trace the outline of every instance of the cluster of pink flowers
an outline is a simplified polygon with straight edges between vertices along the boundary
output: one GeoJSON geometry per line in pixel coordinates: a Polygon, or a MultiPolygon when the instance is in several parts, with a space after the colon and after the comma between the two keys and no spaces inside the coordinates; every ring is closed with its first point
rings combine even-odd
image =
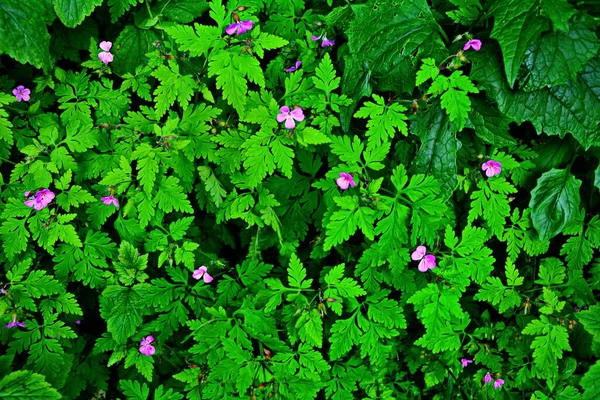
{"type": "Polygon", "coordinates": [[[492,177],[501,173],[501,163],[493,160],[490,160],[482,164],[482,170],[485,171],[487,177],[492,177]]]}
{"type": "Polygon", "coordinates": [[[31,93],[30,89],[23,87],[25,86],[19,85],[12,92],[13,94],[16,98],[18,102],[25,101],[29,101],[30,99],[30,93],[31,93]]]}
{"type": "Polygon", "coordinates": [[[98,53],[98,57],[103,63],[107,64],[113,61],[114,58],[110,51],[112,47],[112,42],[106,41],[102,41],[99,45],[100,48],[105,51],[98,53]]]}
{"type": "Polygon", "coordinates": [[[192,277],[197,280],[203,279],[205,283],[209,283],[212,282],[213,278],[211,275],[209,275],[207,271],[209,269],[205,266],[201,266],[193,272],[192,277]]]}
{"type": "Polygon", "coordinates": [[[282,106],[280,109],[280,113],[276,117],[278,122],[282,122],[285,121],[285,127],[288,129],[294,129],[296,125],[295,121],[300,122],[304,120],[305,116],[304,116],[302,108],[295,106],[292,111],[288,106],[282,106]]]}
{"type": "MultiPolygon", "coordinates": [[[[505,382],[503,379],[495,379],[493,385],[495,390],[501,387],[505,382]]],[[[493,382],[492,381],[493,379],[489,372],[487,373],[484,378],[484,382],[487,383],[493,382]]]]}
{"type": "Polygon", "coordinates": [[[51,203],[55,196],[53,192],[48,189],[43,189],[32,195],[32,191],[28,191],[24,193],[25,199],[24,204],[28,207],[32,208],[32,207],[36,210],[41,210],[51,203]]]}
{"type": "Polygon", "coordinates": [[[139,350],[140,352],[141,353],[147,356],[152,356],[156,351],[155,347],[150,344],[155,341],[154,340],[153,336],[150,335],[142,339],[139,350]]]}
{"type": "Polygon", "coordinates": [[[430,254],[426,254],[427,250],[425,246],[418,246],[415,251],[411,255],[411,259],[414,261],[420,261],[418,267],[418,271],[425,272],[436,267],[436,257],[430,254]]]}

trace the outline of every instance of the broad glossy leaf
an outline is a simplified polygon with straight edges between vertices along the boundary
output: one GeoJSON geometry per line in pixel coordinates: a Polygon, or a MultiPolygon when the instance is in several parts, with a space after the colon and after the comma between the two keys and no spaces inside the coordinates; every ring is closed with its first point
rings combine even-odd
{"type": "Polygon", "coordinates": [[[49,69],[50,65],[50,55],[49,51],[50,39],[46,26],[52,19],[47,16],[53,15],[52,10],[47,8],[45,1],[1,0],[0,5],[0,54],[5,53],[21,63],[28,63],[37,68],[49,69]]]}
{"type": "Polygon", "coordinates": [[[568,23],[570,18],[576,13],[575,9],[571,6],[567,0],[541,0],[541,10],[543,14],[549,17],[552,22],[554,31],[558,30],[568,32],[569,28],[568,23]]]}
{"type": "Polygon", "coordinates": [[[96,7],[102,4],[103,0],[53,0],[54,9],[59,18],[64,25],[70,28],[73,28],[82,23],[85,18],[91,14],[96,7]]]}
{"type": "Polygon", "coordinates": [[[421,146],[416,155],[413,163],[411,166],[411,172],[428,175],[433,175],[440,183],[442,190],[445,196],[450,196],[454,190],[457,184],[456,155],[462,144],[456,139],[453,126],[445,112],[444,113],[438,105],[430,107],[426,112],[418,114],[419,118],[411,124],[411,131],[421,139],[421,146]]]}
{"type": "Polygon", "coordinates": [[[171,21],[182,23],[188,23],[200,16],[209,8],[208,2],[205,0],[160,0],[153,8],[157,14],[159,11],[171,21]]]}
{"type": "Polygon", "coordinates": [[[558,135],[563,138],[566,133],[571,133],[586,149],[600,145],[600,131],[597,126],[600,119],[600,57],[592,58],[574,80],[564,85],[545,88],[532,92],[516,92],[511,90],[503,79],[503,74],[500,68],[501,60],[497,47],[492,44],[485,49],[470,56],[473,66],[471,77],[482,88],[487,92],[488,96],[498,102],[500,111],[517,122],[531,121],[539,135],[543,132],[549,135],[558,135]]]}
{"type": "Polygon", "coordinates": [[[520,66],[525,56],[527,49],[538,40],[541,33],[548,28],[548,21],[539,15],[538,10],[538,0],[500,0],[494,2],[492,7],[489,12],[494,17],[494,26],[490,36],[498,41],[502,50],[506,75],[510,87],[513,87],[520,66]]]}
{"type": "Polygon", "coordinates": [[[434,18],[427,2],[423,0],[409,2],[399,7],[392,2],[378,2],[373,0],[366,4],[350,6],[356,17],[347,31],[350,56],[345,68],[342,84],[342,92],[356,101],[342,112],[342,124],[345,130],[349,125],[349,119],[361,96],[370,95],[371,84],[377,91],[412,92],[415,85],[414,79],[406,79],[406,77],[415,76],[420,59],[428,57],[439,59],[445,57],[445,47],[440,37],[440,28],[434,18]]]}
{"type": "Polygon", "coordinates": [[[557,235],[576,215],[579,210],[580,202],[580,196],[579,189],[582,182],[575,178],[569,171],[563,170],[553,169],[543,174],[539,179],[536,186],[531,194],[531,199],[529,205],[532,209],[532,218],[533,224],[542,239],[550,239],[557,235]]]}
{"type": "Polygon", "coordinates": [[[145,54],[152,48],[152,42],[158,39],[155,33],[151,30],[143,30],[129,24],[121,33],[116,40],[113,48],[116,49],[116,46],[120,46],[120,49],[114,51],[114,62],[111,64],[116,72],[120,75],[127,73],[135,74],[135,70],[138,65],[146,65],[147,62],[145,54]]]}
{"type": "Polygon", "coordinates": [[[532,45],[526,52],[524,63],[528,71],[524,81],[521,85],[527,92],[545,87],[565,84],[570,80],[574,80],[587,62],[599,52],[600,42],[592,27],[588,28],[585,21],[581,19],[575,19],[568,33],[558,32],[549,32],[543,35],[541,39],[532,45]]]}
{"type": "Polygon", "coordinates": [[[45,380],[45,376],[25,370],[19,370],[6,375],[0,382],[0,397],[7,399],[24,399],[51,400],[63,398],[61,394],[48,383],[45,380]]]}
{"type": "Polygon", "coordinates": [[[479,97],[471,97],[472,107],[466,127],[473,128],[477,136],[486,143],[499,147],[507,146],[516,144],[516,141],[509,135],[509,123],[513,121],[504,115],[492,104],[479,97]]]}

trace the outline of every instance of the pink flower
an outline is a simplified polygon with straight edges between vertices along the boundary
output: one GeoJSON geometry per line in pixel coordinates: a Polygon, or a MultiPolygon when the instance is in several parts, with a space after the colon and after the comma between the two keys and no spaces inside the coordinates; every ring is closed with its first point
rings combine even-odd
{"type": "Polygon", "coordinates": [[[18,102],[25,101],[29,101],[30,99],[30,89],[24,87],[24,86],[20,85],[15,88],[12,93],[16,98],[18,102]]]}
{"type": "Polygon", "coordinates": [[[112,42],[104,41],[102,41],[99,45],[100,48],[105,51],[98,53],[98,57],[103,63],[107,64],[113,61],[113,55],[109,52],[112,47],[112,42]]]}
{"type": "Polygon", "coordinates": [[[464,358],[463,357],[460,361],[463,367],[464,368],[468,366],[468,364],[472,363],[474,361],[464,358]]]}
{"type": "Polygon", "coordinates": [[[493,160],[490,160],[482,164],[482,170],[487,172],[486,173],[487,178],[488,177],[492,177],[501,173],[501,168],[500,168],[502,164],[493,160]]]}
{"type": "Polygon", "coordinates": [[[323,39],[322,40],[321,46],[324,47],[329,47],[335,45],[335,41],[333,40],[329,40],[324,34],[324,33],[320,36],[316,36],[312,35],[310,37],[311,40],[316,41],[323,39]]]}
{"type": "Polygon", "coordinates": [[[340,189],[345,190],[346,190],[351,186],[355,188],[356,184],[351,174],[345,173],[341,172],[343,173],[340,173],[340,178],[337,179],[336,182],[340,189]]]}
{"type": "Polygon", "coordinates": [[[102,202],[106,205],[114,204],[113,205],[118,208],[119,206],[118,200],[112,195],[109,196],[100,198],[102,202]]]}
{"type": "Polygon", "coordinates": [[[277,121],[280,122],[286,121],[284,126],[288,129],[293,129],[296,125],[294,120],[300,122],[304,120],[304,116],[302,108],[296,106],[291,112],[288,106],[284,106],[280,108],[280,114],[277,115],[277,121]]]}
{"type": "Polygon", "coordinates": [[[54,193],[48,189],[43,189],[39,191],[34,195],[31,195],[31,191],[25,192],[25,197],[28,199],[23,203],[28,207],[32,207],[36,210],[41,210],[47,206],[55,197],[54,193]]]}
{"type": "Polygon", "coordinates": [[[484,382],[486,383],[490,383],[492,381],[492,377],[491,377],[490,373],[487,373],[484,378],[484,382]]]}
{"type": "Polygon", "coordinates": [[[81,324],[81,320],[75,320],[75,324],[78,325],[80,325],[81,324]]]}
{"type": "Polygon", "coordinates": [[[21,327],[25,327],[26,325],[25,323],[19,322],[17,320],[17,313],[13,313],[12,318],[12,322],[4,326],[6,328],[21,327]]]}
{"type": "Polygon", "coordinates": [[[226,29],[226,33],[229,35],[234,35],[232,34],[236,33],[236,35],[240,35],[253,28],[253,22],[252,20],[248,20],[246,21],[239,21],[229,25],[226,29]]]}
{"type": "Polygon", "coordinates": [[[426,246],[418,246],[416,250],[411,254],[411,259],[414,261],[420,261],[418,266],[418,270],[422,272],[426,272],[427,270],[432,269],[436,267],[436,257],[430,254],[426,254],[426,246]]]}
{"type": "Polygon", "coordinates": [[[334,40],[328,40],[324,35],[321,45],[323,47],[328,47],[336,45],[334,40]]]}
{"type": "Polygon", "coordinates": [[[504,380],[500,379],[496,379],[494,382],[494,389],[498,389],[499,388],[504,384],[504,380]]]}
{"type": "Polygon", "coordinates": [[[293,72],[299,69],[302,64],[302,61],[297,61],[294,66],[293,66],[289,68],[285,69],[285,72],[293,72]]]}
{"type": "Polygon", "coordinates": [[[147,356],[152,356],[156,351],[155,347],[150,344],[154,341],[154,337],[150,335],[145,338],[142,339],[141,344],[139,349],[140,353],[141,353],[147,356]]]}
{"type": "Polygon", "coordinates": [[[463,50],[466,51],[470,48],[472,48],[476,51],[478,51],[481,49],[481,45],[482,45],[481,41],[477,39],[474,39],[470,40],[464,45],[463,50]]]}
{"type": "Polygon", "coordinates": [[[204,283],[208,283],[212,282],[213,278],[213,277],[208,274],[207,271],[207,267],[205,266],[201,266],[200,268],[196,269],[193,273],[192,277],[197,280],[198,280],[203,277],[204,283]]]}

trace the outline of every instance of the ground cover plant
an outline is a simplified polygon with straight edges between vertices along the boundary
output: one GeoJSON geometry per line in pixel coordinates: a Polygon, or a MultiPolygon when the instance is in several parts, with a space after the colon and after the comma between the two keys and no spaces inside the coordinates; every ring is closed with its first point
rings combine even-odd
{"type": "Polygon", "coordinates": [[[1,0],[0,5],[0,326],[0,397],[15,399],[481,399],[600,399],[600,306],[596,301],[600,287],[600,166],[600,67],[599,10],[593,1],[539,0],[378,0],[235,0],[1,0]]]}

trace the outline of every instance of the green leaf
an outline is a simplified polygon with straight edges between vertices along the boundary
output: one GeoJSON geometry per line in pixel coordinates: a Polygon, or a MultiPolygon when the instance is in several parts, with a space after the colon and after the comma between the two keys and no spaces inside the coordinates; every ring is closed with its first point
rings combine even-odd
{"type": "Polygon", "coordinates": [[[149,396],[149,389],[145,383],[137,381],[123,380],[119,380],[119,386],[125,395],[128,396],[128,400],[147,400],[149,396]]]}
{"type": "Polygon", "coordinates": [[[416,85],[419,86],[425,82],[430,79],[434,81],[439,74],[440,70],[433,58],[425,58],[420,68],[416,75],[416,85]]]}
{"type": "Polygon", "coordinates": [[[541,9],[542,13],[549,17],[552,22],[554,30],[558,30],[568,32],[569,30],[569,20],[577,11],[571,6],[567,0],[543,0],[541,3],[541,9]]]}
{"type": "Polygon", "coordinates": [[[411,166],[411,172],[428,175],[432,175],[435,179],[439,181],[442,188],[442,194],[447,197],[451,196],[458,183],[456,167],[457,159],[457,153],[462,144],[456,139],[455,134],[448,117],[438,106],[434,106],[426,113],[422,113],[418,114],[417,118],[411,125],[411,132],[421,139],[421,146],[418,151],[411,166]]]}
{"type": "Polygon", "coordinates": [[[552,257],[542,260],[540,265],[539,274],[539,279],[534,282],[546,286],[559,285],[563,283],[566,277],[565,272],[565,268],[563,264],[559,259],[552,257]]]}
{"type": "Polygon", "coordinates": [[[25,370],[16,371],[4,376],[0,383],[0,396],[3,398],[17,400],[25,399],[38,400],[56,400],[64,398],[56,389],[52,388],[50,384],[45,381],[45,376],[25,370]]]}
{"type": "Polygon", "coordinates": [[[549,321],[547,315],[541,315],[539,320],[533,320],[523,329],[522,333],[526,335],[537,335],[531,344],[531,348],[534,349],[533,356],[536,368],[533,370],[536,376],[544,378],[549,378],[558,374],[558,359],[562,359],[563,351],[572,351],[568,341],[569,337],[566,327],[553,324],[549,321]]]}
{"type": "Polygon", "coordinates": [[[466,123],[466,127],[474,129],[477,136],[483,141],[496,147],[503,147],[518,144],[509,134],[509,125],[513,120],[503,115],[497,108],[492,106],[484,100],[478,97],[471,98],[472,104],[472,108],[470,112],[466,123]]]}
{"type": "Polygon", "coordinates": [[[195,81],[191,75],[180,75],[179,70],[179,66],[175,63],[171,63],[169,68],[163,64],[151,74],[160,81],[160,85],[155,89],[154,93],[156,105],[156,116],[161,117],[173,106],[176,99],[182,109],[186,109],[197,86],[195,81]]]}
{"type": "Polygon", "coordinates": [[[384,100],[380,95],[373,94],[373,98],[376,102],[365,102],[362,108],[355,113],[353,117],[362,118],[368,118],[367,129],[366,135],[369,137],[369,144],[372,143],[380,144],[394,138],[396,130],[400,131],[404,136],[408,136],[408,128],[405,121],[407,118],[403,112],[408,109],[398,103],[393,103],[386,105],[384,100]]]}
{"type": "Polygon", "coordinates": [[[160,0],[153,8],[157,15],[159,11],[171,21],[182,23],[188,23],[192,21],[203,14],[209,7],[206,0],[160,0]]]}
{"type": "MultiPolygon", "coordinates": [[[[253,31],[253,35],[257,35],[253,39],[253,49],[259,58],[264,58],[264,50],[271,50],[280,48],[286,46],[289,42],[282,38],[267,32],[259,32],[260,26],[258,25],[254,25],[256,26],[253,31]]],[[[326,58],[328,55],[326,52],[326,58]]]]}
{"type": "Polygon", "coordinates": [[[53,0],[54,8],[59,18],[64,25],[70,28],[73,28],[82,23],[85,18],[91,14],[96,7],[102,4],[103,0],[53,0]]]}
{"type": "Polygon", "coordinates": [[[316,145],[323,144],[331,142],[330,138],[322,132],[312,127],[305,126],[302,130],[296,130],[296,136],[298,143],[304,146],[312,145],[316,145]]]}
{"type": "Polygon", "coordinates": [[[191,26],[183,25],[177,25],[166,27],[165,28],[166,33],[173,38],[179,46],[179,51],[188,51],[192,57],[205,56],[211,48],[221,49],[225,43],[221,40],[222,33],[217,27],[194,24],[195,30],[191,26]]]}
{"type": "Polygon", "coordinates": [[[165,212],[171,212],[174,210],[189,213],[193,213],[193,209],[187,195],[183,191],[179,183],[179,179],[173,176],[169,176],[161,181],[158,188],[158,193],[155,198],[158,202],[158,207],[165,212]]]}
{"type": "MultiPolygon", "coordinates": [[[[126,11],[127,11],[133,6],[137,4],[142,2],[144,0],[108,0],[108,5],[110,6],[111,20],[112,23],[115,23],[120,16],[124,15],[126,11]]],[[[131,26],[133,25],[128,25],[131,26]]]]}
{"type": "Polygon", "coordinates": [[[288,270],[288,274],[289,286],[301,289],[305,289],[310,288],[311,282],[312,284],[312,279],[306,279],[307,275],[306,271],[298,257],[293,253],[290,259],[290,264],[288,270]]]}
{"type": "Polygon", "coordinates": [[[578,314],[578,318],[587,332],[588,332],[596,337],[596,339],[600,339],[600,305],[595,305],[586,310],[582,311],[578,314]]]}
{"type": "Polygon", "coordinates": [[[49,17],[54,14],[46,7],[43,1],[37,2],[14,0],[3,0],[0,4],[0,54],[5,53],[21,63],[28,63],[37,68],[42,68],[46,70],[50,69],[50,38],[46,26],[54,19],[49,17]]]}
{"type": "Polygon", "coordinates": [[[596,399],[600,397],[600,386],[598,383],[600,380],[600,361],[597,361],[586,373],[581,379],[579,383],[584,390],[583,397],[584,400],[591,400],[596,399]]]}
{"type": "Polygon", "coordinates": [[[521,64],[524,60],[527,49],[537,41],[542,32],[548,28],[548,24],[546,19],[539,16],[537,0],[500,0],[493,3],[489,13],[494,19],[494,26],[490,36],[498,41],[502,50],[506,76],[510,87],[513,87],[515,81],[521,64]]]}
{"type": "Polygon", "coordinates": [[[130,288],[113,285],[106,287],[102,293],[101,300],[101,315],[107,322],[107,328],[110,333],[117,344],[123,344],[132,336],[136,333],[142,322],[142,310],[146,307],[141,302],[140,290],[135,286],[130,288]]]}
{"type": "Polygon", "coordinates": [[[350,106],[343,109],[341,116],[343,129],[347,131],[353,111],[361,97],[370,95],[372,84],[377,92],[392,91],[398,93],[412,93],[416,83],[411,79],[401,78],[416,76],[418,60],[425,57],[442,60],[447,55],[440,33],[440,29],[427,2],[423,0],[412,1],[399,7],[394,2],[379,2],[372,0],[364,4],[354,4],[349,7],[355,16],[346,32],[348,39],[348,47],[350,55],[347,59],[342,82],[342,93],[355,100],[350,106]],[[378,79],[373,82],[373,76],[378,79]]]}
{"type": "Polygon", "coordinates": [[[537,184],[531,194],[531,199],[529,205],[532,210],[532,220],[535,228],[543,240],[552,238],[562,231],[569,222],[579,213],[580,199],[579,189],[581,185],[581,181],[575,178],[569,171],[563,170],[553,169],[543,174],[538,180],[537,184]]]}
{"type": "Polygon", "coordinates": [[[600,41],[594,31],[585,25],[592,25],[581,18],[574,20],[568,33],[558,32],[550,32],[545,34],[528,49],[524,59],[524,64],[529,71],[522,85],[524,90],[529,91],[541,89],[550,86],[562,85],[577,79],[577,73],[581,72],[585,65],[592,57],[596,56],[600,47],[600,41]]]}
{"type": "MultiPolygon", "coordinates": [[[[122,76],[128,73],[135,74],[136,67],[147,64],[147,59],[146,55],[153,47],[152,43],[159,39],[154,30],[145,30],[137,28],[134,24],[128,24],[115,41],[113,48],[121,47],[114,51],[114,61],[110,64],[116,73],[122,76]]],[[[135,3],[139,0],[130,0],[135,3]]],[[[109,5],[110,3],[115,0],[109,0],[109,5]]],[[[128,0],[116,0],[119,1],[130,1],[128,0]]]]}

